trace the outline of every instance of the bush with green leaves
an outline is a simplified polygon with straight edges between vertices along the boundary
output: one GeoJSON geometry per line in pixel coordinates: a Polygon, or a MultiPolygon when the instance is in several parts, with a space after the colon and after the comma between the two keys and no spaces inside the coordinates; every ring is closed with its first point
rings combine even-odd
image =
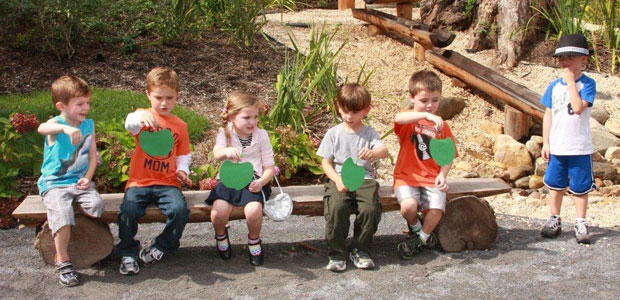
{"type": "Polygon", "coordinates": [[[123,120],[117,119],[113,119],[108,121],[96,122],[96,129],[97,148],[101,164],[96,168],[95,178],[98,190],[102,193],[114,191],[122,191],[124,185],[129,178],[128,173],[132,154],[135,147],[135,138],[127,132],[124,126],[123,120]]]}
{"type": "Polygon", "coordinates": [[[231,43],[244,49],[251,53],[254,40],[259,34],[262,28],[267,22],[264,16],[264,10],[270,1],[267,0],[205,0],[205,6],[213,21],[213,24],[225,33],[228,37],[231,43]]]}
{"type": "Polygon", "coordinates": [[[42,149],[43,141],[43,137],[35,132],[25,132],[21,133],[15,130],[8,118],[0,117],[0,140],[3,140],[0,144],[0,198],[19,197],[22,195],[16,190],[17,178],[21,176],[35,176],[40,174],[41,160],[43,153],[42,149]]]}

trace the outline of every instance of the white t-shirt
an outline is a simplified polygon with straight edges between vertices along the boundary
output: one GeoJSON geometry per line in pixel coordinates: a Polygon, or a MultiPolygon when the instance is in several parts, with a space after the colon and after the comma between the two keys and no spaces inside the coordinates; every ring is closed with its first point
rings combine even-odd
{"type": "Polygon", "coordinates": [[[593,153],[592,137],[589,122],[591,110],[596,93],[596,82],[584,74],[576,81],[577,88],[581,99],[589,103],[588,107],[579,115],[574,113],[570,104],[570,99],[568,91],[568,87],[562,78],[555,79],[548,87],[540,102],[545,106],[551,109],[552,113],[552,121],[549,136],[549,142],[550,154],[557,155],[589,155],[593,153]]]}

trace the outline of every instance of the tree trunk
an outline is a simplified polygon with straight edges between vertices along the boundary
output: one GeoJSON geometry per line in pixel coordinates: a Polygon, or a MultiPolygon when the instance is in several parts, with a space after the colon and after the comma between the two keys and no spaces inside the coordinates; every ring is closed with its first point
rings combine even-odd
{"type": "MultiPolygon", "coordinates": [[[[109,255],[113,248],[113,237],[110,231],[108,224],[97,220],[86,217],[76,212],[75,219],[75,226],[72,228],[68,251],[75,268],[86,268],[100,261],[109,255]]],[[[35,246],[44,260],[47,264],[54,265],[54,259],[56,252],[53,238],[47,222],[45,222],[35,238],[35,246]]]]}
{"type": "Polygon", "coordinates": [[[479,249],[488,249],[494,244],[497,238],[498,228],[493,211],[486,200],[481,200],[474,196],[463,196],[451,200],[447,203],[445,214],[438,226],[436,230],[441,247],[448,252],[457,252],[466,248],[470,250],[479,249]]]}
{"type": "Polygon", "coordinates": [[[540,25],[541,18],[532,18],[533,14],[532,6],[540,6],[540,0],[479,0],[473,5],[468,0],[429,0],[424,2],[421,8],[421,17],[423,22],[432,28],[447,27],[458,30],[465,30],[473,26],[474,30],[470,48],[478,51],[497,47],[497,63],[512,67],[516,66],[524,47],[526,40],[531,42],[534,32],[527,29],[540,25]]]}

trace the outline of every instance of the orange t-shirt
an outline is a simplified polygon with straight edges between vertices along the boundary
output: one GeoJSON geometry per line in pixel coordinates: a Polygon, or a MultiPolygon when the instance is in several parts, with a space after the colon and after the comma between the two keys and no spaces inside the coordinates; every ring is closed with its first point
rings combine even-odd
{"type": "MultiPolygon", "coordinates": [[[[451,138],[455,142],[454,138],[448,124],[444,122],[441,133],[437,131],[433,122],[427,120],[423,120],[412,123],[402,124],[394,123],[394,132],[398,136],[400,144],[400,149],[394,171],[393,180],[393,189],[404,185],[416,187],[428,186],[435,187],[435,180],[440,171],[440,166],[431,158],[428,146],[431,138],[451,138]]],[[[458,156],[458,152],[455,148],[455,156],[458,156]]]]}
{"type": "Polygon", "coordinates": [[[175,186],[180,189],[181,185],[176,176],[176,157],[182,155],[188,155],[190,152],[190,146],[186,123],[176,116],[172,115],[166,116],[160,115],[151,109],[150,111],[155,117],[161,128],[157,130],[169,129],[173,137],[173,145],[171,150],[166,156],[150,156],[140,147],[139,134],[134,136],[136,141],[136,147],[131,158],[129,173],[129,179],[124,190],[126,190],[130,187],[139,186],[151,186],[156,185],[175,186]]]}

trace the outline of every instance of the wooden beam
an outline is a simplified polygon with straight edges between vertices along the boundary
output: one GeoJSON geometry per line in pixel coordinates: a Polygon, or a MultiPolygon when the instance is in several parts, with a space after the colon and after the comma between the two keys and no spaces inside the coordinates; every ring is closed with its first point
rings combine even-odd
{"type": "Polygon", "coordinates": [[[494,98],[498,99],[515,108],[540,120],[543,118],[545,109],[543,105],[539,102],[540,98],[539,94],[502,76],[496,72],[465,57],[456,52],[449,50],[442,50],[432,51],[426,50],[425,59],[447,75],[456,77],[471,86],[479,89],[494,98]]]}
{"type": "Polygon", "coordinates": [[[531,123],[531,116],[528,115],[514,108],[509,105],[505,105],[504,109],[505,113],[504,134],[506,134],[518,141],[525,136],[529,136],[529,130],[531,123]]]}
{"type": "MultiPolygon", "coordinates": [[[[500,194],[510,191],[510,187],[500,180],[493,178],[473,178],[469,179],[449,179],[448,199],[466,195],[482,197],[500,194]]],[[[283,187],[284,192],[289,194],[294,201],[293,215],[316,216],[323,215],[323,197],[325,190],[323,185],[316,185],[312,186],[297,186],[283,187]]],[[[13,213],[14,217],[18,219],[20,223],[28,227],[40,226],[46,219],[46,211],[39,195],[27,197],[13,213]]],[[[208,191],[185,191],[184,193],[188,207],[190,211],[189,222],[209,222],[211,206],[204,203],[209,193],[208,191]]],[[[123,193],[101,194],[104,201],[104,213],[100,220],[109,223],[117,223],[118,213],[123,197],[123,193]]],[[[384,212],[398,210],[399,206],[392,191],[391,183],[382,183],[379,192],[384,212]]],[[[143,223],[165,222],[166,218],[156,206],[151,205],[147,208],[145,216],[139,221],[143,223]]],[[[242,207],[234,207],[230,219],[245,219],[242,207]]],[[[274,187],[273,192],[278,193],[278,189],[274,187]]]]}
{"type": "Polygon", "coordinates": [[[373,9],[352,9],[353,16],[358,19],[380,27],[399,35],[413,39],[417,43],[421,44],[426,49],[432,49],[435,47],[445,47],[451,44],[455,37],[455,35],[440,29],[431,30],[430,27],[422,23],[398,17],[373,9]]]}
{"type": "Polygon", "coordinates": [[[350,9],[355,7],[355,0],[338,0],[338,8],[339,10],[350,9]]]}
{"type": "Polygon", "coordinates": [[[396,16],[407,20],[411,20],[412,18],[412,10],[413,6],[410,2],[408,3],[397,3],[396,8],[396,16]]]}

